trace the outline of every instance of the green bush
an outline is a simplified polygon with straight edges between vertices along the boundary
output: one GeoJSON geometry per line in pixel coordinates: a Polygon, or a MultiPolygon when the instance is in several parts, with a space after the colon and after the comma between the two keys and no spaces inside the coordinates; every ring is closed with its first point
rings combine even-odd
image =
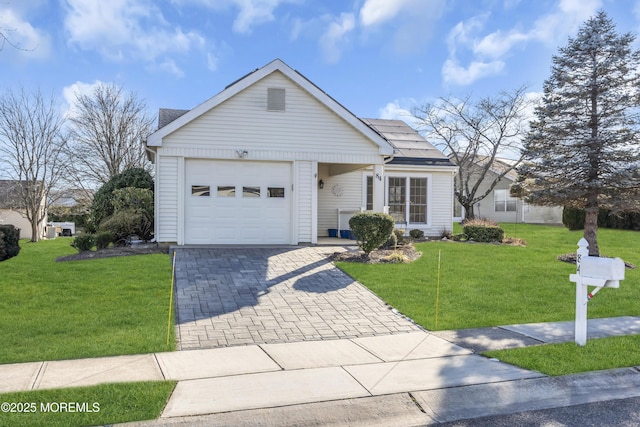
{"type": "Polygon", "coordinates": [[[388,238],[386,242],[383,244],[383,248],[388,249],[395,249],[398,243],[397,238],[395,233],[391,233],[388,238]]]}
{"type": "Polygon", "coordinates": [[[113,237],[113,242],[117,245],[121,245],[125,244],[129,236],[135,235],[144,240],[149,240],[153,233],[153,227],[144,214],[133,210],[122,210],[115,213],[104,220],[99,227],[99,232],[109,232],[113,237]]]}
{"type": "Polygon", "coordinates": [[[565,226],[570,230],[580,230],[584,228],[585,216],[584,210],[568,207],[564,207],[562,217],[562,221],[565,226]]]}
{"type": "Polygon", "coordinates": [[[113,236],[111,232],[105,231],[99,233],[95,235],[95,244],[98,250],[99,249],[104,249],[108,247],[113,241],[113,236]]]}
{"type": "Polygon", "coordinates": [[[101,222],[115,212],[114,203],[114,191],[122,188],[131,187],[147,189],[153,191],[154,187],[153,179],[149,173],[141,168],[131,168],[113,177],[98,190],[95,195],[91,207],[91,217],[86,226],[90,229],[96,230],[101,222]]]}
{"type": "Polygon", "coordinates": [[[504,235],[504,230],[498,226],[488,226],[468,225],[463,226],[463,232],[467,240],[473,240],[479,242],[502,242],[504,235]]]}
{"type": "Polygon", "coordinates": [[[19,241],[20,235],[20,230],[13,225],[9,224],[5,225],[0,225],[0,261],[13,257],[18,255],[20,251],[19,241]]]}
{"type": "Polygon", "coordinates": [[[82,234],[75,237],[71,244],[71,246],[78,250],[80,252],[85,252],[91,250],[95,244],[95,236],[92,234],[82,234]]]}
{"type": "Polygon", "coordinates": [[[405,229],[400,229],[394,228],[393,233],[395,235],[397,244],[404,244],[405,242],[405,229]]]}
{"type": "Polygon", "coordinates": [[[349,225],[356,239],[358,245],[367,255],[372,251],[379,248],[388,240],[394,229],[394,220],[390,215],[382,213],[362,212],[352,216],[349,221],[349,225]]]}
{"type": "Polygon", "coordinates": [[[412,238],[416,239],[420,239],[424,237],[424,233],[422,230],[418,229],[411,229],[409,233],[412,238]]]}

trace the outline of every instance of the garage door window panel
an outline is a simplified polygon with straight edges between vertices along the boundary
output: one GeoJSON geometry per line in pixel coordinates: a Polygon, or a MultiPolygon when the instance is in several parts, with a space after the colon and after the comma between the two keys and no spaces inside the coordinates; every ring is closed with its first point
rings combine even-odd
{"type": "Polygon", "coordinates": [[[218,186],[217,189],[217,196],[220,197],[235,197],[236,193],[235,188],[235,186],[218,186]]]}
{"type": "Polygon", "coordinates": [[[199,197],[209,197],[210,195],[210,186],[206,185],[192,185],[191,188],[191,192],[192,196],[199,197]]]}
{"type": "Polygon", "coordinates": [[[244,186],[243,189],[242,197],[245,198],[260,198],[261,194],[261,188],[258,186],[244,186]]]}
{"type": "Polygon", "coordinates": [[[283,187],[268,187],[267,192],[267,197],[270,198],[284,198],[285,196],[285,188],[283,187]]]}

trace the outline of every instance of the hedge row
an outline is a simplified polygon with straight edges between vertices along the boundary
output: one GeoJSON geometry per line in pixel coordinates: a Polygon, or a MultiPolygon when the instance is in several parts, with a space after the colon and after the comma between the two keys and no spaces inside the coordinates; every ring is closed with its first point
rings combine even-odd
{"type": "Polygon", "coordinates": [[[463,228],[463,232],[467,240],[472,240],[478,242],[502,242],[504,235],[504,230],[498,226],[478,225],[464,225],[463,228]]]}
{"type": "Polygon", "coordinates": [[[0,225],[0,261],[3,261],[7,259],[17,255],[20,251],[19,240],[21,230],[12,225],[0,225]]]}
{"type": "MultiPolygon", "coordinates": [[[[598,216],[598,227],[607,228],[633,230],[640,230],[640,213],[635,212],[616,215],[607,210],[600,210],[598,216]]],[[[585,210],[566,207],[563,210],[562,220],[564,225],[571,230],[579,230],[584,228],[585,216],[585,210]]]]}

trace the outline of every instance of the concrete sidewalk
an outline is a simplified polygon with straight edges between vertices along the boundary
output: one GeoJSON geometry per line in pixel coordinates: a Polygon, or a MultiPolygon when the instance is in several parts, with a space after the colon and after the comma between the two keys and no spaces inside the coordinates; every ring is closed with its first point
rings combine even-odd
{"type": "MultiPolygon", "coordinates": [[[[640,396],[640,371],[634,368],[554,378],[473,354],[483,349],[513,347],[545,342],[572,341],[571,321],[458,331],[420,332],[348,339],[255,345],[141,355],[0,365],[0,392],[22,391],[82,386],[113,382],[159,380],[170,379],[179,381],[160,419],[139,425],[234,425],[250,425],[260,420],[263,425],[371,424],[406,425],[426,424],[494,414],[591,402],[606,399],[640,396]]],[[[640,317],[589,320],[589,337],[640,334],[640,317]]]]}

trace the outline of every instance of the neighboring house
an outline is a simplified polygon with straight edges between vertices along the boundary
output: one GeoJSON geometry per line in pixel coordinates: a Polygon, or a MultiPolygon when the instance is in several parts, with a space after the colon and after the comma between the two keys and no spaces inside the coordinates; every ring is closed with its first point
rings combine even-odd
{"type": "MultiPolygon", "coordinates": [[[[9,224],[13,225],[20,230],[20,238],[32,239],[32,230],[30,222],[26,219],[25,206],[20,195],[20,189],[21,181],[11,180],[0,180],[0,224],[9,224]]],[[[44,224],[46,224],[46,214],[44,219],[39,225],[39,230],[40,236],[43,236],[44,230],[44,224]]],[[[43,199],[42,204],[42,210],[46,206],[43,199]]]]}
{"type": "Polygon", "coordinates": [[[330,229],[347,229],[349,216],[360,210],[389,211],[403,228],[420,228],[428,235],[439,235],[443,229],[452,230],[453,180],[457,168],[441,153],[401,121],[359,119],[314,84],[280,60],[275,60],[226,87],[223,91],[191,110],[160,110],[158,130],[147,138],[146,147],[155,166],[155,236],[158,241],[182,244],[284,244],[317,243],[318,237],[327,236],[330,229]]]}
{"type": "MultiPolygon", "coordinates": [[[[562,207],[556,206],[552,207],[531,205],[527,203],[522,199],[510,196],[510,188],[517,180],[518,176],[516,170],[510,170],[500,179],[494,188],[485,198],[474,205],[475,217],[488,219],[498,222],[514,222],[538,224],[562,224],[562,207]]],[[[490,184],[510,166],[512,161],[508,159],[495,159],[487,173],[487,177],[478,190],[477,194],[484,194],[488,189],[490,184]]],[[[464,210],[457,200],[455,200],[454,220],[461,221],[464,217],[464,210]]],[[[484,158],[477,161],[488,161],[484,158]]]]}

